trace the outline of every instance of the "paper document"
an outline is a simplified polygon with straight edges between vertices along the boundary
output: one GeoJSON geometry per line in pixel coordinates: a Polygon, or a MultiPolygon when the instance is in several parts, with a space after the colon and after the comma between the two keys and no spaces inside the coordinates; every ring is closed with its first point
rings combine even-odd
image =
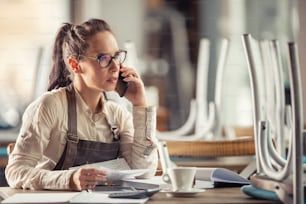
{"type": "Polygon", "coordinates": [[[103,168],[104,168],[116,170],[129,170],[131,169],[128,164],[124,158],[118,158],[120,159],[109,160],[107,161],[94,163],[82,165],[80,166],[71,167],[70,169],[77,169],[83,167],[103,168]]]}
{"type": "Polygon", "coordinates": [[[130,178],[134,178],[143,175],[148,172],[149,172],[149,169],[135,169],[131,170],[109,170],[108,175],[106,177],[108,181],[115,181],[130,178]]]}
{"type": "Polygon", "coordinates": [[[110,198],[109,199],[108,194],[96,192],[89,193],[87,192],[81,192],[76,196],[71,199],[69,203],[84,203],[88,204],[93,203],[110,203],[114,204],[119,203],[123,204],[128,203],[140,204],[144,203],[149,199],[147,198],[139,199],[135,199],[127,198],[129,199],[115,198],[110,198]]]}
{"type": "Polygon", "coordinates": [[[108,198],[108,194],[96,192],[85,192],[87,191],[79,192],[69,192],[65,193],[61,192],[54,192],[50,191],[46,193],[18,193],[2,201],[1,203],[19,204],[39,204],[37,203],[44,204],[42,203],[55,204],[82,203],[86,204],[95,203],[115,203],[113,204],[119,203],[123,204],[128,203],[141,204],[146,202],[149,198],[137,199],[128,199],[108,198]]]}
{"type": "Polygon", "coordinates": [[[222,168],[197,168],[196,175],[196,179],[199,180],[206,181],[210,181],[214,183],[216,185],[215,186],[219,184],[222,185],[239,185],[250,184],[250,181],[244,178],[235,172],[228,169],[222,168]]]}
{"type": "Polygon", "coordinates": [[[18,203],[27,204],[46,203],[51,203],[49,204],[56,203],[69,203],[70,199],[71,199],[78,194],[80,193],[78,192],[69,192],[65,193],[59,192],[50,192],[46,193],[18,193],[11,196],[1,202],[2,203],[18,203]]]}
{"type": "Polygon", "coordinates": [[[72,167],[69,169],[77,169],[83,167],[87,167],[100,168],[104,169],[108,171],[108,176],[107,174],[106,179],[109,181],[114,181],[121,180],[125,178],[134,178],[143,175],[148,172],[149,172],[149,169],[131,169],[124,158],[120,158],[119,159],[111,160],[103,162],[99,162],[90,164],[81,165],[81,166],[72,167]]]}
{"type": "MultiPolygon", "coordinates": [[[[135,182],[140,183],[144,186],[147,185],[151,186],[147,188],[154,188],[159,187],[163,190],[166,189],[170,189],[172,187],[171,184],[165,183],[162,178],[161,176],[154,176],[154,177],[146,179],[123,179],[124,182],[135,182]]],[[[132,184],[135,188],[141,188],[146,189],[143,187],[137,187],[136,185],[132,184]]]]}

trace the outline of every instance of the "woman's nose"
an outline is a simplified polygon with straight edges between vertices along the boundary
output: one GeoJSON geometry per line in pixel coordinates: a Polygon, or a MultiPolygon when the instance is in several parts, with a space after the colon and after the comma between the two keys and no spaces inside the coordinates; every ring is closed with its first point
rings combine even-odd
{"type": "Polygon", "coordinates": [[[120,65],[117,61],[116,63],[116,60],[112,59],[110,66],[111,71],[114,71],[115,72],[119,70],[120,69],[120,65]]]}

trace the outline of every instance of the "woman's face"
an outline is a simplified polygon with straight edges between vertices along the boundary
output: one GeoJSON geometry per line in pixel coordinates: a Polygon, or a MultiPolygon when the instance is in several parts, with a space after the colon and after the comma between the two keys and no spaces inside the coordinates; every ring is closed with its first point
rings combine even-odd
{"type": "MultiPolygon", "coordinates": [[[[112,60],[108,66],[103,68],[101,67],[96,59],[84,57],[79,62],[81,69],[80,75],[85,86],[89,88],[98,90],[99,91],[109,91],[114,90],[117,83],[119,72],[120,65],[116,61],[112,60]]],[[[105,32],[100,32],[96,34],[90,39],[86,42],[89,44],[89,47],[84,55],[85,56],[95,57],[101,54],[108,54],[114,56],[119,50],[119,48],[116,40],[112,33],[107,31],[103,31],[105,32]]]]}

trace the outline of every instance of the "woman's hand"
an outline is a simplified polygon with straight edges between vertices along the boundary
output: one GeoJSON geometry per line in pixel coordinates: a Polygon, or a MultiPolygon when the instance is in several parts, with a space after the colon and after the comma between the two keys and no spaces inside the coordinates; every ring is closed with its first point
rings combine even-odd
{"type": "Polygon", "coordinates": [[[129,83],[128,88],[125,94],[125,97],[135,106],[147,106],[147,102],[146,100],[144,84],[138,73],[137,74],[136,70],[131,68],[125,67],[122,64],[119,72],[124,79],[123,80],[129,83]]]}
{"type": "Polygon", "coordinates": [[[69,185],[71,190],[80,191],[88,189],[94,189],[98,182],[105,182],[106,180],[106,178],[107,172],[104,170],[93,168],[80,168],[73,173],[70,178],[70,183],[69,185]]]}

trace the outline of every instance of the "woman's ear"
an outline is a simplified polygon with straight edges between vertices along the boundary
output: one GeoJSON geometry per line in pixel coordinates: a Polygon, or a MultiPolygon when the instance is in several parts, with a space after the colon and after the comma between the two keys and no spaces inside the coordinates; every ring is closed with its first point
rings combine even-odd
{"type": "Polygon", "coordinates": [[[68,57],[68,63],[70,67],[73,72],[77,72],[81,70],[80,69],[78,61],[73,57],[68,57]]]}

